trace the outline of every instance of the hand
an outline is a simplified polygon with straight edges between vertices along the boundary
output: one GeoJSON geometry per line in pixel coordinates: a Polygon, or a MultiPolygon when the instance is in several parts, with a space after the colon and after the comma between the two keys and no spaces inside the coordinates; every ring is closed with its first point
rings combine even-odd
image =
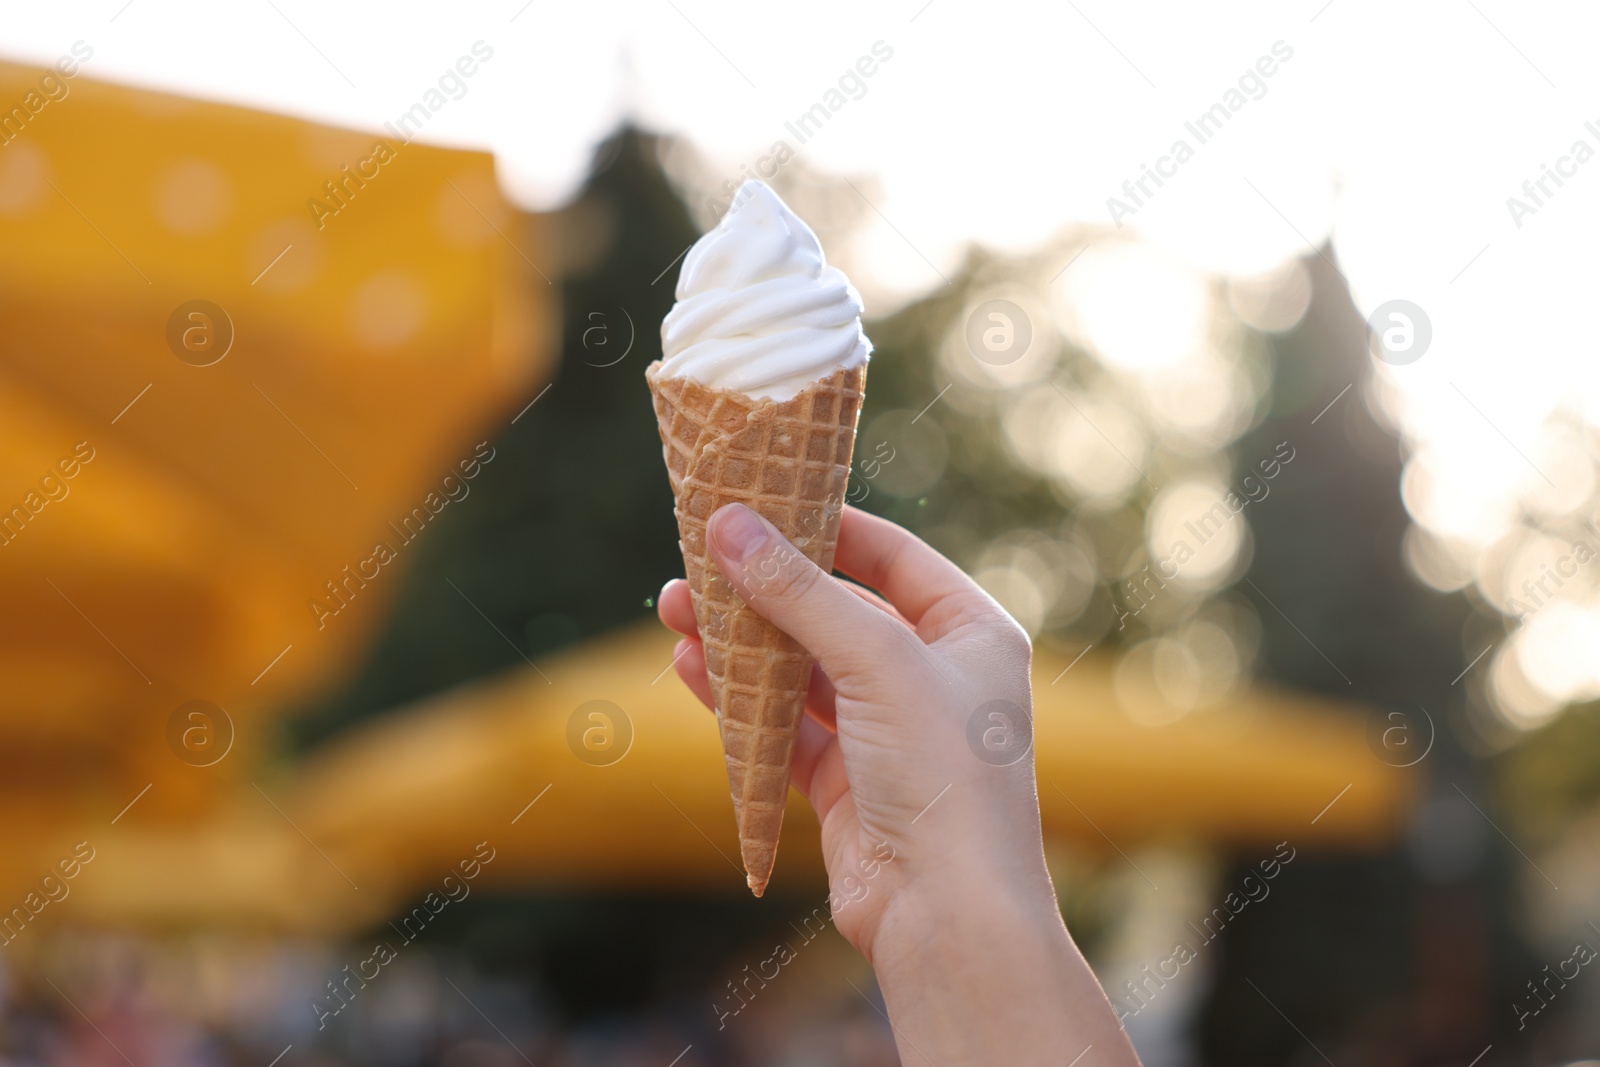
{"type": "MultiPolygon", "coordinates": [[[[981,859],[999,879],[1048,894],[1030,759],[1001,770],[977,759],[966,743],[967,721],[980,706],[999,698],[1028,709],[1030,647],[1026,634],[996,603],[956,567],[904,529],[850,508],[842,516],[836,567],[889,598],[829,578],[748,508],[733,504],[713,516],[707,534],[719,567],[745,603],[802,643],[817,659],[793,763],[792,784],[811,801],[821,823],[823,853],[835,899],[839,931],[870,960],[881,912],[890,898],[958,858],[964,866],[981,859]]],[[[676,649],[678,674],[709,708],[711,699],[687,585],[679,579],[663,589],[658,606],[663,622],[687,636],[676,649]]]]}
{"type": "MultiPolygon", "coordinates": [[[[735,504],[719,509],[708,525],[708,542],[719,568],[746,605],[798,640],[817,660],[795,753],[791,780],[817,811],[837,929],[876,966],[902,1042],[902,1057],[912,1056],[917,1035],[961,1062],[1031,1062],[1035,1044],[1016,1045],[1016,1039],[1042,1036],[1083,1042],[1087,1032],[1113,1055],[1101,1063],[1136,1063],[1108,1004],[1063,927],[1044,859],[1031,753],[1006,767],[982,758],[967,740],[972,719],[989,728],[989,706],[1001,700],[1031,720],[1030,642],[1016,622],[956,566],[901,527],[850,508],[843,512],[835,567],[883,595],[836,580],[815,566],[751,509],[735,504]],[[1055,1022],[1030,1021],[1028,1033],[988,1033],[1021,1009],[1054,1015],[1055,1022]],[[1073,994],[1081,1002],[1064,1008],[1056,996],[1073,994]],[[1021,1058],[984,1060],[1006,1048],[1021,1058]]],[[[687,584],[678,579],[662,589],[660,618],[686,637],[676,649],[678,675],[710,707],[711,699],[687,584]]],[[[1076,1051],[1046,1043],[1036,1046],[1053,1056],[1076,1051]]]]}

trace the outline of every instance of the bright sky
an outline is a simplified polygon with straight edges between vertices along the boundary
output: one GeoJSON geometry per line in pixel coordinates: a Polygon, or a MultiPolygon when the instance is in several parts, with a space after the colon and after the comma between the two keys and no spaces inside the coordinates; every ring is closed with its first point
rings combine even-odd
{"type": "MultiPolygon", "coordinates": [[[[1194,273],[1259,274],[1328,240],[1364,315],[1395,298],[1420,306],[1431,322],[1431,348],[1413,363],[1386,366],[1341,402],[1373,402],[1404,431],[1411,449],[1404,494],[1421,529],[1408,545],[1415,570],[1441,589],[1472,583],[1501,610],[1540,609],[1482,664],[1504,719],[1531,726],[1569,701],[1600,695],[1600,563],[1560,563],[1580,537],[1600,549],[1600,532],[1578,525],[1594,517],[1600,374],[1588,321],[1600,283],[1600,259],[1589,246],[1599,229],[1600,119],[1600,75],[1589,53],[1600,34],[1600,9],[1575,3],[1529,6],[1503,0],[1391,3],[1374,0],[1301,0],[1232,4],[916,0],[874,5],[822,0],[786,7],[711,0],[338,4],[293,0],[98,0],[92,3],[12,5],[0,29],[0,55],[47,64],[81,38],[96,50],[84,73],[376,130],[414,104],[480,39],[494,55],[428,123],[425,140],[494,149],[508,194],[530,208],[556,207],[574,191],[593,146],[628,112],[649,127],[684,134],[732,178],[783,138],[813,170],[873,180],[875,209],[852,264],[866,293],[909,295],[936,286],[970,241],[1021,252],[1046,246],[1077,223],[1108,224],[1108,196],[1137,208],[1123,220],[1151,246],[1152,286],[1123,296],[1172,293],[1173,262],[1194,273]],[[881,41],[871,76],[846,80],[847,100],[804,146],[789,128],[881,41]],[[1185,126],[1241,88],[1226,124],[1204,143],[1185,126]],[[1138,205],[1121,188],[1148,164],[1171,175],[1138,205]],[[1521,583],[1548,573],[1574,571],[1532,604],[1521,583]],[[1193,156],[1163,161],[1181,137],[1193,156]],[[1506,200],[1515,195],[1531,209],[1514,219],[1506,200]]],[[[1162,329],[1133,329],[1145,349],[1101,353],[1113,362],[1150,366],[1162,329]]],[[[1111,256],[1080,285],[1114,287],[1111,256]]],[[[1090,333],[1128,335],[1109,322],[1090,333]]]]}

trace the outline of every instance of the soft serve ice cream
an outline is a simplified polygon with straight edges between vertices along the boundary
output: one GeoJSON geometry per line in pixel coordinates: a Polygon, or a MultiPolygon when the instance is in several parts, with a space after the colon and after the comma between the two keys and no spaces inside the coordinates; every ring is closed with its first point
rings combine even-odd
{"type": "MultiPolygon", "coordinates": [[[[683,263],[674,307],[661,326],[664,356],[646,370],[674,503],[680,546],[705,659],[705,680],[717,714],[747,883],[759,897],[771,877],[788,793],[793,750],[803,713],[813,660],[801,645],[746,606],[719,570],[707,537],[709,519],[732,502],[751,507],[772,523],[796,551],[825,572],[831,570],[839,536],[871,348],[861,328],[862,301],[843,273],[827,265],[815,234],[764,183],[747,182],[721,224],[694,244],[683,263]]],[[[746,579],[765,583],[798,557],[790,553],[774,572],[763,566],[747,570],[746,579]]]]}
{"type": "Polygon", "coordinates": [[[843,272],[826,264],[821,245],[812,230],[763,182],[751,181],[742,186],[731,209],[716,228],[702,236],[686,255],[676,290],[677,303],[662,324],[663,359],[656,373],[665,378],[687,378],[711,388],[737,390],[755,399],[790,400],[812,382],[867,363],[872,347],[861,327],[862,301],[843,272]]]}

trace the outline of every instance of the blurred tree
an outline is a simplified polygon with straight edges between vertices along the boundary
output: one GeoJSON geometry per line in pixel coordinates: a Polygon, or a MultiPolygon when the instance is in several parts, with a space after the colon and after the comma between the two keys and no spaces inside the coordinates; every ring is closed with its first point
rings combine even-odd
{"type": "Polygon", "coordinates": [[[448,510],[416,545],[417,554],[392,612],[367,658],[347,687],[299,718],[296,743],[309,747],[354,723],[484,674],[534,661],[580,639],[652,613],[648,603],[667,579],[682,572],[672,508],[644,367],[660,355],[658,324],[672,305],[676,270],[667,268],[699,234],[656,162],[655,139],[626,129],[598,148],[593,172],[576,200],[553,219],[563,264],[560,355],[553,378],[523,400],[538,402],[492,436],[495,458],[472,484],[470,498],[448,510]]]}
{"type": "MultiPolygon", "coordinates": [[[[1401,459],[1398,439],[1373,419],[1364,398],[1369,373],[1366,330],[1342,278],[1322,255],[1307,259],[1313,271],[1313,303],[1297,329],[1272,340],[1274,379],[1270,416],[1240,442],[1240,455],[1269,454],[1275,443],[1288,440],[1298,455],[1268,501],[1249,510],[1256,550],[1243,587],[1263,618],[1263,673],[1285,684],[1382,709],[1416,704],[1427,710],[1428,756],[1418,767],[1430,796],[1456,797],[1454,782],[1473,792],[1474,766],[1450,723],[1462,710],[1465,688],[1454,684],[1466,665],[1460,638],[1470,609],[1462,597],[1435,594],[1406,573],[1400,543],[1409,521],[1399,494],[1401,459]]],[[[1468,1062],[1506,1027],[1490,1003],[1510,1003],[1515,983],[1507,975],[1524,956],[1511,929],[1507,850],[1474,848],[1489,828],[1418,822],[1393,852],[1374,856],[1308,857],[1286,871],[1273,905],[1228,931],[1223,964],[1205,1013],[1201,1044],[1207,1062],[1247,1065],[1307,1062],[1309,1038],[1329,1055],[1378,1055],[1393,1063],[1468,1062]],[[1419,866],[1422,853],[1444,859],[1419,866]]],[[[1243,877],[1254,857],[1241,857],[1244,865],[1224,876],[1224,885],[1243,877]]]]}
{"type": "Polygon", "coordinates": [[[1578,818],[1600,807],[1600,703],[1592,703],[1569,710],[1501,758],[1500,794],[1515,816],[1517,827],[1536,843],[1548,843],[1578,818]]]}

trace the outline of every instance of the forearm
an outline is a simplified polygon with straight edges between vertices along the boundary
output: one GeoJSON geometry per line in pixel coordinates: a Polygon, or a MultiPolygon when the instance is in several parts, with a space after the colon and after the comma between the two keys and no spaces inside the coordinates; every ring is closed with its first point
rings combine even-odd
{"type": "Polygon", "coordinates": [[[1137,1067],[1138,1060],[1102,989],[1060,920],[1053,901],[1023,900],[1009,892],[957,892],[943,886],[935,893],[918,895],[886,914],[872,956],[903,1063],[955,1067],[999,1064],[1098,1067],[1137,1067]]]}

